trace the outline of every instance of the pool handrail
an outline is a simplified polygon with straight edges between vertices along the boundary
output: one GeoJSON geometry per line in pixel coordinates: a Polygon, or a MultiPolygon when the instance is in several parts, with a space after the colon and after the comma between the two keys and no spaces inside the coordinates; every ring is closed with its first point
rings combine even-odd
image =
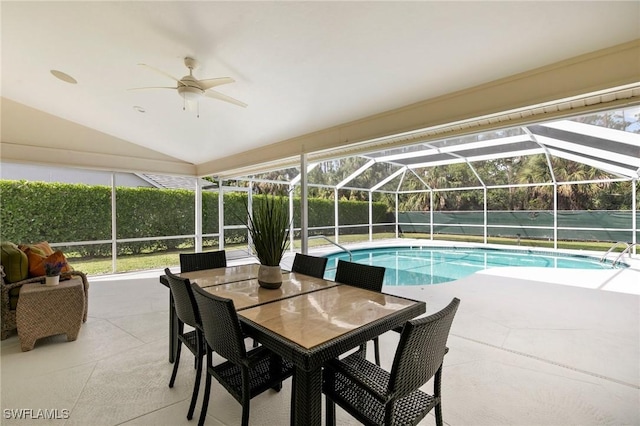
{"type": "MultiPolygon", "coordinates": [[[[600,262],[604,262],[606,259],[607,255],[613,251],[617,246],[622,244],[626,245],[626,247],[623,251],[623,253],[630,247],[629,243],[628,243],[624,241],[618,241],[610,247],[608,251],[601,257],[600,262]]],[[[614,266],[613,264],[612,267],[614,266]]]]}
{"type": "Polygon", "coordinates": [[[323,235],[316,235],[314,236],[310,236],[307,238],[312,239],[316,239],[321,238],[332,244],[336,246],[342,250],[348,253],[349,257],[349,259],[352,263],[353,257],[352,252],[343,246],[333,241],[327,237],[323,235]]]}
{"type": "Polygon", "coordinates": [[[612,267],[615,267],[616,265],[622,258],[625,253],[628,253],[628,256],[631,257],[631,249],[635,246],[640,246],[640,243],[631,243],[633,244],[628,244],[626,248],[622,251],[612,263],[612,267]]]}

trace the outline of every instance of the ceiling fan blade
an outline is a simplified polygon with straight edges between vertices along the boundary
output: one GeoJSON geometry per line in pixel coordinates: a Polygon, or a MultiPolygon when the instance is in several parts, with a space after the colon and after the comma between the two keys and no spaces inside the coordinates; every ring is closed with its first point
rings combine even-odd
{"type": "Polygon", "coordinates": [[[209,98],[225,101],[242,107],[247,107],[247,104],[228,96],[211,90],[209,90],[204,93],[204,97],[205,96],[209,98]]]}
{"type": "Polygon", "coordinates": [[[149,65],[143,63],[139,63],[138,65],[143,66],[150,69],[171,79],[175,81],[180,85],[184,85],[184,84],[180,82],[180,80],[173,76],[163,71],[149,65]]]}
{"type": "Polygon", "coordinates": [[[224,77],[220,78],[216,78],[199,80],[198,82],[200,86],[203,90],[206,90],[220,85],[227,84],[235,82],[236,81],[232,78],[228,77],[224,77]]]}
{"type": "Polygon", "coordinates": [[[155,89],[171,89],[176,90],[176,87],[141,87],[137,88],[131,88],[126,90],[138,90],[155,89]]]}

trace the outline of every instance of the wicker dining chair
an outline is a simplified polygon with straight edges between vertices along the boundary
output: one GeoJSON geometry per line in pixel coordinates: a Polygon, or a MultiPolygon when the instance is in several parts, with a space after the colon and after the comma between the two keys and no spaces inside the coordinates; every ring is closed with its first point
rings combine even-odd
{"type": "Polygon", "coordinates": [[[297,272],[306,275],[318,278],[323,278],[325,271],[328,258],[324,257],[320,257],[296,253],[292,267],[291,272],[297,272]]]}
{"type": "Polygon", "coordinates": [[[174,385],[179,364],[182,343],[194,354],[195,360],[196,374],[192,397],[187,416],[187,419],[192,419],[199,390],[202,373],[202,360],[205,353],[205,347],[204,336],[202,330],[202,322],[189,279],[179,277],[171,273],[168,267],[165,271],[174,303],[178,324],[177,345],[173,369],[169,385],[171,389],[174,385]],[[186,332],[184,330],[185,323],[193,328],[193,330],[186,332]]]}
{"type": "Polygon", "coordinates": [[[390,373],[382,369],[355,353],[342,360],[334,359],[325,364],[323,372],[323,391],[326,397],[326,425],[335,425],[335,407],[336,403],[364,425],[416,425],[431,409],[435,408],[437,426],[443,426],[441,399],[441,382],[443,358],[447,350],[446,344],[452,322],[459,305],[459,299],[454,298],[447,307],[432,315],[408,321],[404,326],[390,373]],[[434,393],[430,395],[418,389],[435,376],[434,393]]]}
{"type": "MultiPolygon", "coordinates": [[[[378,292],[382,291],[384,276],[386,270],[384,267],[362,264],[340,260],[338,262],[335,278],[336,282],[378,292]]],[[[374,353],[376,365],[380,366],[380,360],[379,337],[373,338],[374,346],[374,353]]],[[[362,354],[366,354],[366,345],[362,345],[359,351],[362,354]]]]}
{"type": "Polygon", "coordinates": [[[219,297],[207,292],[196,285],[193,286],[195,298],[202,316],[206,347],[207,361],[205,389],[200,417],[198,425],[202,426],[206,418],[211,385],[211,376],[215,377],[242,406],[242,425],[247,426],[249,421],[250,400],[270,388],[280,392],[282,381],[289,377],[293,374],[293,365],[263,346],[247,351],[244,342],[244,337],[241,324],[239,320],[232,300],[219,297]],[[214,351],[228,360],[215,366],[212,362],[212,355],[214,351]]]}
{"type": "MultiPolygon", "coordinates": [[[[223,249],[218,251],[214,251],[193,253],[181,253],[179,257],[180,261],[180,272],[182,273],[210,269],[225,267],[227,266],[226,253],[223,249]]],[[[173,331],[169,338],[175,340],[178,338],[173,331]]],[[[176,310],[175,309],[172,299],[170,302],[170,309],[176,310]]]]}
{"type": "Polygon", "coordinates": [[[227,266],[226,253],[224,250],[214,251],[194,253],[180,253],[180,261],[181,273],[209,269],[219,268],[227,266]]]}

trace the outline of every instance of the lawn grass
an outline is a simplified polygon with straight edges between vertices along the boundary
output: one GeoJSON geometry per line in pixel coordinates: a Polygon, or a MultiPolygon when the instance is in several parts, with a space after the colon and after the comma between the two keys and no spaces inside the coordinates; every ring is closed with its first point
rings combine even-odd
{"type": "MultiPolygon", "coordinates": [[[[184,249],[143,254],[118,256],[116,266],[117,272],[128,272],[179,266],[179,253],[193,253],[193,248],[184,249]]],[[[112,274],[112,259],[108,258],[70,258],[70,262],[75,269],[82,271],[89,275],[112,274]]],[[[594,251],[605,253],[613,244],[609,242],[558,241],[558,248],[565,249],[594,251]]],[[[483,243],[483,236],[467,236],[438,234],[433,236],[435,240],[483,243]]],[[[521,239],[520,244],[521,248],[534,247],[553,248],[553,241],[541,240],[529,240],[521,239]]],[[[341,235],[339,241],[341,245],[358,242],[366,242],[369,238],[368,234],[359,234],[355,235],[341,235]]],[[[490,237],[487,242],[491,244],[518,245],[518,240],[511,238],[490,237]]],[[[307,242],[309,247],[326,246],[330,244],[324,239],[311,239],[307,242]]],[[[373,235],[373,240],[395,238],[395,233],[378,233],[373,235]]],[[[405,238],[430,239],[430,234],[403,234],[405,238]]],[[[230,251],[235,249],[246,248],[246,245],[232,245],[226,246],[226,250],[230,251]]],[[[300,240],[294,240],[294,249],[300,249],[300,240]]],[[[619,247],[614,251],[621,252],[625,247],[619,247]]]]}

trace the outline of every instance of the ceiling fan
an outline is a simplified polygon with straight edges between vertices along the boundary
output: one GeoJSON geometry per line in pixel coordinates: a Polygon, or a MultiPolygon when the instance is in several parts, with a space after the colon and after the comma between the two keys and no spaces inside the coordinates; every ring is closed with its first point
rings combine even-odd
{"type": "Polygon", "coordinates": [[[184,64],[189,70],[189,74],[179,79],[165,72],[143,63],[138,64],[170,78],[178,83],[176,87],[143,87],[130,90],[151,89],[172,89],[177,91],[185,101],[196,101],[203,97],[225,101],[245,108],[247,104],[224,94],[211,90],[214,87],[235,82],[234,78],[226,77],[197,80],[193,75],[193,69],[197,67],[197,61],[189,57],[184,57],[184,64]]]}

